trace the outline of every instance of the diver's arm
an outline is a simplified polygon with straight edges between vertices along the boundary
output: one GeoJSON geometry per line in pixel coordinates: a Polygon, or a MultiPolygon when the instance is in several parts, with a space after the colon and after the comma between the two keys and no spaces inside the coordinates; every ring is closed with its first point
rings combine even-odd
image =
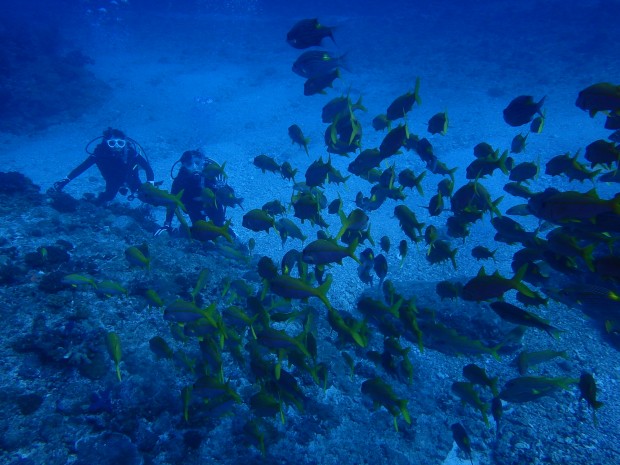
{"type": "Polygon", "coordinates": [[[67,179],[70,181],[74,179],[80,175],[88,169],[95,164],[96,160],[94,156],[91,155],[79,165],[75,168],[67,175],[67,179]]]}
{"type": "Polygon", "coordinates": [[[147,181],[148,182],[153,183],[154,181],[154,172],[152,168],[145,158],[139,155],[136,157],[136,161],[139,166],[144,169],[146,175],[147,181]]]}

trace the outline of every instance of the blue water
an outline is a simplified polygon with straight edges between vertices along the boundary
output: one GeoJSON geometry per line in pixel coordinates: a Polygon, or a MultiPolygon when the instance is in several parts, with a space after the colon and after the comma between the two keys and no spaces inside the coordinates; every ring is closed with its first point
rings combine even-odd
{"type": "MultiPolygon", "coordinates": [[[[369,321],[370,344],[363,349],[351,341],[339,344],[320,300],[311,298],[312,330],[328,374],[326,389],[302,368],[282,364],[299,385],[303,408],[289,402],[280,411],[260,417],[250,400],[264,385],[249,366],[251,331],[242,332],[241,362],[227,344],[222,354],[224,376],[240,401],[213,408],[194,392],[187,422],[183,417],[182,389],[195,382],[199,374],[178,361],[155,359],[149,339],[161,335],[177,352],[200,358],[197,340],[178,341],[159,310],[146,307],[144,289],[155,289],[168,304],[177,299],[189,300],[200,269],[209,268],[209,280],[199,299],[203,308],[214,301],[223,314],[228,304],[222,294],[226,278],[243,280],[258,290],[262,285],[255,275],[257,257],[268,256],[278,265],[284,253],[302,242],[242,228],[242,215],[274,199],[290,205],[294,183],[256,169],[251,160],[263,153],[299,169],[298,182],[314,160],[327,157],[321,111],[329,99],[346,94],[368,108],[355,113],[363,129],[362,149],[378,147],[387,132],[375,131],[370,123],[397,97],[412,90],[419,76],[421,103],[406,116],[409,131],[432,142],[435,155],[454,173],[455,191],[469,180],[464,177],[476,144],[486,142],[503,153],[517,134],[527,134],[529,126],[510,127],[501,112],[519,94],[544,100],[545,127],[540,134],[529,134],[525,151],[511,157],[540,165],[540,174],[526,185],[534,193],[550,188],[586,192],[594,188],[603,200],[618,195],[617,183],[579,182],[545,174],[545,164],[557,155],[578,153],[582,164],[586,145],[611,136],[602,113],[592,117],[574,105],[579,91],[598,82],[620,83],[616,32],[620,1],[371,2],[323,1],[64,1],[4,1],[0,35],[7,44],[0,55],[2,171],[21,171],[45,192],[86,157],[82,147],[109,126],[120,128],[142,145],[163,188],[170,189],[170,168],[185,150],[199,148],[226,167],[229,183],[244,200],[243,207],[227,210],[240,244],[255,239],[254,260],[231,260],[225,250],[203,247],[176,237],[152,237],[153,229],[163,223],[164,208],[145,209],[119,196],[111,209],[88,209],[61,214],[44,203],[22,213],[4,205],[1,225],[3,273],[17,263],[27,277],[2,286],[2,312],[8,326],[3,339],[3,368],[0,464],[122,463],[435,464],[470,463],[466,454],[456,450],[450,426],[459,421],[470,434],[475,464],[568,463],[620,463],[620,408],[618,404],[617,298],[552,300],[545,307],[526,307],[563,331],[558,339],[531,328],[518,344],[505,344],[499,361],[488,355],[455,355],[437,342],[424,350],[404,337],[400,340],[413,366],[413,380],[375,360],[384,350],[382,328],[369,321]],[[593,373],[603,405],[596,413],[597,424],[575,385],[533,402],[505,403],[498,433],[490,412],[490,390],[476,387],[488,409],[488,427],[479,411],[462,403],[451,391],[452,382],[463,381],[462,367],[474,362],[499,379],[499,388],[519,374],[512,361],[520,351],[566,350],[566,356],[529,369],[532,376],[579,378],[583,372],[593,373]],[[300,19],[314,17],[334,29],[334,42],[326,38],[320,47],[345,60],[341,76],[324,95],[303,96],[304,80],[290,69],[301,52],[285,43],[286,32],[300,19]],[[36,284],[51,272],[87,274],[118,282],[130,290],[128,296],[103,297],[87,287],[45,295],[36,284]],[[396,431],[392,414],[362,393],[362,383],[376,376],[389,383],[398,399],[406,400],[411,423],[398,414],[396,431]],[[71,267],[42,268],[24,263],[24,256],[59,239],[73,243],[71,267]],[[123,250],[146,241],[154,261],[150,272],[128,268],[123,250]],[[101,335],[113,331],[120,335],[123,348],[120,383],[101,335]],[[446,135],[427,133],[427,120],[445,110],[450,118],[446,135]],[[286,128],[297,123],[309,139],[308,154],[289,139],[286,128]],[[255,423],[264,435],[265,455],[249,429],[255,423]],[[42,405],[32,413],[20,403],[38,395],[42,405]],[[353,376],[341,354],[344,350],[356,362],[353,376]],[[86,369],[80,351],[100,371],[86,369]]],[[[450,238],[445,231],[450,208],[433,218],[426,207],[442,176],[428,172],[422,183],[424,196],[407,188],[405,201],[390,200],[369,215],[374,246],[363,244],[380,254],[379,237],[389,236],[388,275],[400,294],[435,312],[438,321],[495,347],[515,326],[502,320],[484,303],[440,299],[434,291],[437,281],[467,282],[483,267],[510,277],[512,256],[523,247],[496,242],[489,212],[471,226],[467,239],[450,238]],[[405,236],[393,214],[395,205],[405,203],[426,226],[433,224],[455,252],[456,270],[449,261],[430,265],[425,243],[412,244],[402,260],[396,249],[405,236]],[[495,259],[478,263],[470,254],[478,244],[495,251],[495,259]]],[[[356,304],[362,294],[383,299],[376,275],[370,287],[359,280],[356,263],[348,258],[328,270],[334,279],[327,297],[336,310],[362,320],[356,304]]],[[[595,284],[618,294],[618,282],[589,271],[581,258],[575,258],[575,271],[567,274],[548,268],[551,288],[595,284]]],[[[327,184],[323,190],[329,202],[340,196],[345,214],[353,211],[357,192],[369,197],[371,184],[353,175],[344,185],[327,184]]],[[[481,181],[502,213],[526,201],[503,192],[509,177],[498,171],[481,181]]],[[[64,188],[74,198],[104,189],[101,177],[94,167],[64,188]]],[[[416,152],[403,150],[380,165],[422,173],[426,167],[416,152]]],[[[543,239],[549,230],[534,215],[511,217],[543,239]]],[[[618,255],[617,244],[597,238],[595,256],[618,255]]],[[[295,336],[304,330],[304,318],[272,325],[295,336]]],[[[295,219],[292,208],[286,213],[312,241],[320,228],[295,219]]],[[[344,175],[355,154],[348,158],[332,154],[331,163],[344,175]]],[[[339,217],[324,212],[332,237],[340,228],[339,217]]],[[[516,304],[514,290],[505,299],[516,304]]],[[[294,301],[293,311],[307,306],[294,301]]]]}

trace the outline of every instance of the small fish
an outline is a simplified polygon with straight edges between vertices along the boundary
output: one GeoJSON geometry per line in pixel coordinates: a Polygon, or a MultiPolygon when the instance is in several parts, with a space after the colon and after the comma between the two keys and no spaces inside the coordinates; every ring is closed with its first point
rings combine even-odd
{"type": "Polygon", "coordinates": [[[400,267],[402,268],[403,264],[408,252],[408,245],[407,241],[404,239],[400,241],[398,249],[399,251],[399,255],[401,260],[400,267]]]}
{"type": "Polygon", "coordinates": [[[271,228],[275,228],[275,221],[268,213],[263,210],[259,209],[253,209],[246,213],[243,217],[242,222],[242,226],[255,232],[264,231],[268,233],[271,228]]]}
{"type": "Polygon", "coordinates": [[[316,17],[311,19],[303,19],[294,24],[287,34],[286,40],[288,44],[297,49],[303,49],[315,46],[320,46],[323,39],[327,37],[331,38],[335,42],[333,34],[334,27],[328,27],[321,24],[316,17]]]}
{"type": "Polygon", "coordinates": [[[345,55],[343,55],[338,57],[327,51],[315,50],[302,53],[293,64],[292,68],[293,72],[304,78],[308,78],[322,74],[326,74],[340,67],[346,68],[345,63],[345,55]]]}
{"type": "Polygon", "coordinates": [[[71,274],[65,275],[62,279],[62,283],[68,284],[75,287],[82,285],[87,285],[91,286],[96,289],[97,285],[95,281],[90,277],[78,274],[71,274]]]}
{"type": "Polygon", "coordinates": [[[529,352],[521,351],[514,361],[518,367],[519,374],[523,376],[527,374],[530,367],[549,361],[557,357],[561,357],[568,360],[568,356],[566,351],[561,351],[545,350],[543,351],[529,352]]]}
{"type": "Polygon", "coordinates": [[[145,241],[141,246],[131,246],[125,250],[125,256],[127,260],[131,265],[144,268],[150,271],[150,258],[148,249],[148,245],[145,241]]]}
{"type": "Polygon", "coordinates": [[[304,96],[310,96],[318,94],[326,94],[325,89],[329,87],[333,89],[333,82],[341,77],[340,68],[336,68],[328,72],[315,75],[312,76],[307,79],[304,84],[304,96]]]}
{"type": "Polygon", "coordinates": [[[398,432],[397,418],[401,413],[406,423],[411,424],[411,419],[407,407],[408,400],[397,398],[391,386],[386,383],[379,377],[374,377],[363,382],[361,387],[362,393],[371,399],[375,408],[379,406],[385,407],[388,412],[392,414],[394,418],[394,428],[398,432]]]}
{"type": "Polygon", "coordinates": [[[509,303],[501,301],[491,302],[490,306],[494,312],[498,314],[503,320],[519,325],[537,328],[538,329],[543,330],[553,337],[557,339],[562,331],[559,329],[549,324],[549,321],[509,303]]]}
{"type": "Polygon", "coordinates": [[[454,382],[451,388],[452,392],[464,402],[476,409],[479,410],[487,427],[489,423],[487,413],[488,409],[488,405],[481,400],[478,392],[474,389],[474,385],[470,382],[454,382]]]}
{"type": "Polygon", "coordinates": [[[386,113],[386,118],[391,121],[404,117],[413,107],[416,102],[419,106],[422,103],[419,95],[420,83],[420,78],[418,77],[415,84],[414,91],[412,92],[408,92],[396,98],[388,107],[386,113]]]}
{"type": "Polygon", "coordinates": [[[538,176],[539,171],[539,167],[537,163],[529,162],[522,162],[515,166],[510,170],[509,180],[516,182],[524,182],[532,179],[538,176]]]}
{"type": "Polygon", "coordinates": [[[270,215],[274,217],[280,215],[286,214],[286,207],[278,200],[274,200],[265,203],[260,209],[264,211],[270,215]]]}
{"type": "Polygon", "coordinates": [[[380,254],[374,257],[373,268],[378,277],[380,281],[380,285],[382,284],[388,272],[388,264],[387,260],[383,254],[380,254]]]}
{"type": "Polygon", "coordinates": [[[288,128],[288,132],[289,136],[294,144],[297,144],[304,149],[307,155],[309,155],[308,148],[308,144],[310,139],[305,137],[301,129],[298,125],[294,124],[288,128]]]}
{"type": "Polygon", "coordinates": [[[253,162],[255,166],[259,168],[264,173],[267,171],[274,172],[272,173],[280,172],[281,167],[275,160],[275,159],[264,154],[260,154],[254,158],[253,162]]]}
{"type": "Polygon", "coordinates": [[[597,392],[597,387],[594,379],[592,374],[588,373],[582,373],[578,385],[580,392],[580,400],[585,399],[588,404],[593,411],[592,413],[594,425],[598,424],[595,414],[597,409],[603,406],[603,403],[596,400],[597,392]]]}
{"type": "Polygon", "coordinates": [[[108,280],[104,280],[98,284],[96,288],[97,292],[104,295],[109,297],[115,295],[128,295],[128,290],[124,288],[119,284],[113,281],[108,280]]]}
{"type": "Polygon", "coordinates": [[[119,381],[121,381],[120,363],[122,355],[121,345],[119,336],[114,332],[110,332],[106,334],[106,339],[108,351],[115,364],[116,369],[116,373],[119,381]]]}
{"type": "Polygon", "coordinates": [[[503,407],[501,399],[497,396],[492,399],[491,408],[492,415],[496,423],[496,437],[499,433],[500,420],[503,415],[503,407]]]}
{"type": "Polygon", "coordinates": [[[198,220],[194,222],[190,229],[192,238],[202,242],[213,241],[219,237],[224,237],[229,243],[233,242],[230,232],[230,227],[231,221],[229,218],[223,226],[216,226],[212,221],[198,220]]]}
{"type": "Polygon", "coordinates": [[[487,248],[483,246],[477,246],[472,249],[471,253],[473,258],[477,260],[482,260],[493,259],[495,262],[495,254],[498,250],[491,251],[487,248]]]}
{"type": "Polygon", "coordinates": [[[460,450],[464,452],[469,459],[472,465],[473,465],[472,453],[471,446],[471,440],[468,435],[464,427],[459,423],[453,423],[451,427],[453,438],[460,450]]]}
{"type": "Polygon", "coordinates": [[[460,297],[462,289],[462,284],[446,280],[436,283],[436,292],[441,300],[446,299],[455,299],[460,297]]]}
{"type": "Polygon", "coordinates": [[[144,295],[147,300],[148,301],[150,306],[158,307],[162,307],[164,304],[163,300],[160,297],[155,290],[150,289],[146,291],[144,295]]]}
{"type": "Polygon", "coordinates": [[[411,169],[407,168],[398,173],[398,181],[400,185],[406,188],[416,188],[419,194],[422,196],[424,195],[423,188],[421,183],[427,173],[424,170],[420,175],[416,176],[414,172],[411,169]]]}
{"type": "Polygon", "coordinates": [[[159,336],[153,336],[149,341],[149,346],[151,350],[156,356],[159,359],[173,359],[174,352],[169,346],[164,339],[159,336]]]}
{"type": "Polygon", "coordinates": [[[471,383],[486,386],[490,388],[494,396],[498,395],[497,385],[498,377],[490,378],[486,373],[484,369],[474,364],[469,364],[463,367],[463,376],[467,378],[471,383]]]}
{"type": "Polygon", "coordinates": [[[389,120],[385,114],[381,114],[373,118],[373,119],[371,124],[374,129],[378,131],[382,131],[386,129],[391,129],[391,120],[389,120]]]}
{"type": "Polygon", "coordinates": [[[530,131],[533,133],[538,134],[542,133],[544,127],[545,121],[545,113],[543,110],[543,114],[538,116],[533,119],[530,125],[530,131]]]}
{"type": "Polygon", "coordinates": [[[519,403],[532,401],[540,398],[562,389],[565,390],[569,389],[571,385],[579,383],[579,379],[561,377],[561,378],[526,376],[510,379],[504,386],[499,395],[500,399],[510,402],[519,403]]]}
{"type": "Polygon", "coordinates": [[[388,236],[382,236],[380,240],[380,246],[382,250],[383,251],[387,254],[389,253],[390,247],[390,240],[388,236]]]}
{"type": "Polygon", "coordinates": [[[431,117],[429,121],[428,120],[428,125],[427,129],[429,133],[434,134],[439,134],[443,136],[447,133],[448,125],[449,124],[448,119],[447,112],[441,112],[443,113],[438,113],[431,117]]]}
{"type": "Polygon", "coordinates": [[[517,154],[521,153],[525,151],[526,143],[527,138],[529,134],[524,135],[520,134],[518,134],[512,139],[510,152],[513,153],[517,154]]]}
{"type": "Polygon", "coordinates": [[[282,178],[290,181],[291,179],[294,183],[294,178],[298,171],[298,169],[293,169],[290,163],[285,161],[280,167],[280,171],[282,178]]]}
{"type": "Polygon", "coordinates": [[[354,240],[348,247],[342,247],[332,240],[327,240],[319,239],[310,243],[303,249],[302,254],[304,262],[315,265],[322,265],[334,263],[342,264],[342,258],[349,257],[353,259],[359,264],[362,262],[355,255],[355,250],[358,245],[358,241],[354,240]]]}

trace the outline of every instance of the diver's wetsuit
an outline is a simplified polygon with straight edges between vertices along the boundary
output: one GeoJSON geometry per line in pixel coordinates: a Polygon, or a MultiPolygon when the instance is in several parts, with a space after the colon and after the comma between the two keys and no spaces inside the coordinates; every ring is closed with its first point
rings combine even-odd
{"type": "MultiPolygon", "coordinates": [[[[211,181],[207,179],[200,173],[196,174],[191,173],[187,168],[181,167],[171,186],[171,194],[176,195],[183,190],[181,200],[185,207],[192,223],[192,224],[199,220],[205,220],[207,216],[216,226],[220,226],[224,225],[225,217],[225,208],[220,201],[216,201],[214,205],[205,207],[202,197],[202,191],[205,186],[215,192],[217,191],[215,180],[211,181]]],[[[166,223],[170,224],[175,211],[168,209],[166,217],[166,223]]]]}
{"type": "Polygon", "coordinates": [[[150,182],[154,181],[154,173],[151,167],[145,158],[137,153],[135,149],[131,144],[127,144],[125,148],[120,152],[116,152],[109,148],[106,144],[102,143],[97,146],[92,154],[78,166],[70,172],[67,178],[72,180],[84,172],[93,165],[96,164],[106,182],[106,186],[105,191],[99,194],[98,201],[105,202],[112,200],[124,185],[133,192],[137,192],[142,183],[139,176],[140,168],[144,169],[146,176],[146,180],[150,182]]]}

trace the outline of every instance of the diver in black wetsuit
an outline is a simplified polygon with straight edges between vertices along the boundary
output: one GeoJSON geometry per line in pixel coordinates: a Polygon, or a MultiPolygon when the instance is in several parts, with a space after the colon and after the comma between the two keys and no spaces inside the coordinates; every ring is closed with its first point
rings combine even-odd
{"type": "MultiPolygon", "coordinates": [[[[218,191],[227,185],[222,171],[220,170],[218,175],[211,176],[205,166],[220,168],[216,162],[207,157],[199,150],[191,150],[183,153],[180,159],[174,164],[172,170],[178,163],[182,164],[172,184],[171,195],[178,195],[182,190],[181,201],[186,209],[192,224],[199,220],[205,220],[207,216],[216,226],[224,226],[226,209],[222,201],[218,201],[218,191]]],[[[168,209],[164,225],[155,232],[156,236],[165,231],[172,232],[172,219],[174,215],[174,210],[168,209]]]]}
{"type": "Polygon", "coordinates": [[[146,182],[154,183],[154,173],[148,161],[138,151],[139,144],[129,138],[120,130],[108,128],[103,134],[101,142],[97,145],[92,153],[87,150],[90,156],[69,173],[67,177],[53,184],[53,190],[59,192],[72,180],[96,164],[106,183],[105,191],[100,193],[97,198],[97,202],[102,204],[111,201],[118,192],[124,195],[131,191],[129,199],[133,199],[142,184],[139,174],[140,169],[145,170],[146,182]]]}

